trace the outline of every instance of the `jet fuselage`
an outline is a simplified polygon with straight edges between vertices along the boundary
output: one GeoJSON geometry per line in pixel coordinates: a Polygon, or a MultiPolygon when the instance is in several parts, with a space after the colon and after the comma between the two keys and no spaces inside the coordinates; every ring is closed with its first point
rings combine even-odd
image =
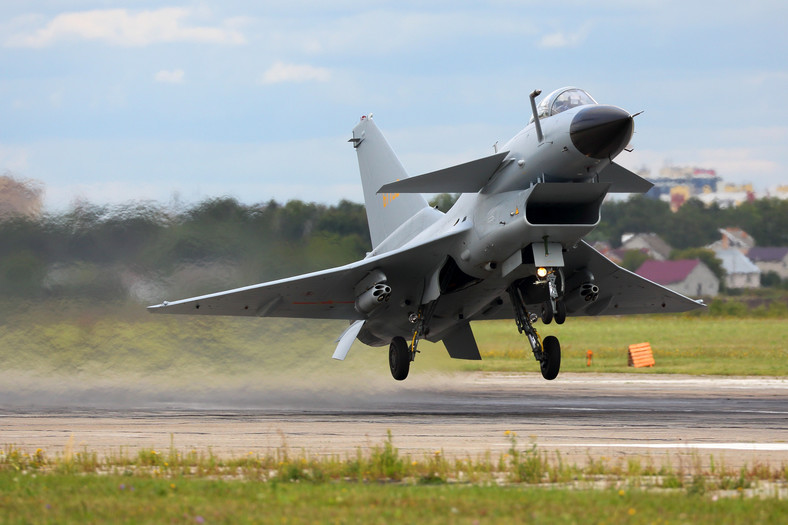
{"type": "MultiPolygon", "coordinates": [[[[509,152],[489,181],[478,193],[463,193],[446,215],[425,210],[422,217],[416,217],[379,246],[375,252],[384,252],[398,244],[398,238],[408,239],[407,244],[418,244],[428,239],[460,232],[455,243],[446,254],[459,271],[452,286],[474,286],[473,300],[453,301],[464,305],[434,319],[428,339],[439,340],[442,334],[440,319],[445,317],[447,330],[458,318],[469,318],[489,304],[510,282],[536,272],[537,265],[527,248],[554,250],[561,252],[576,244],[600,223],[600,207],[610,185],[598,182],[598,176],[627,145],[633,133],[633,119],[629,113],[617,106],[593,104],[580,105],[540,119],[542,140],[539,140],[534,120],[500,149],[509,152]],[[503,267],[509,261],[516,271],[503,267]],[[478,292],[489,287],[489,295],[478,292]]],[[[368,337],[374,331],[381,344],[389,340],[395,331],[404,329],[408,311],[414,311],[413,305],[437,299],[438,295],[460,291],[441,289],[441,272],[446,263],[427,276],[423,297],[393,295],[391,305],[379,311],[380,321],[372,316],[365,327],[368,337]]]]}

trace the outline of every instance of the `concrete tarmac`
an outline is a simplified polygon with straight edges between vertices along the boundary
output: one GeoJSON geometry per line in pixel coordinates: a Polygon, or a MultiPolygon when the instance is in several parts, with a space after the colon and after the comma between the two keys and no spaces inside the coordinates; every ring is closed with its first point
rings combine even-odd
{"type": "Polygon", "coordinates": [[[233,394],[226,392],[215,399],[146,400],[114,403],[112,395],[105,395],[103,403],[72,401],[31,404],[0,397],[0,446],[13,444],[31,452],[40,447],[50,454],[62,453],[67,446],[105,454],[130,453],[144,447],[166,452],[172,442],[179,451],[197,451],[237,457],[250,453],[267,455],[285,447],[293,454],[353,456],[383,443],[389,430],[400,453],[419,458],[439,451],[446,456],[478,458],[489,452],[495,460],[512,446],[506,431],[516,432],[519,449],[535,443],[540,451],[559,451],[564,459],[581,465],[591,458],[614,462],[634,457],[648,458],[658,466],[664,461],[708,464],[710,456],[732,468],[764,462],[772,466],[788,465],[788,378],[702,377],[643,374],[562,374],[553,382],[544,381],[538,374],[462,373],[435,377],[412,377],[401,384],[388,379],[380,389],[371,387],[355,395],[345,390],[292,391],[282,387],[260,391],[258,405],[246,398],[234,404],[233,394]]]}

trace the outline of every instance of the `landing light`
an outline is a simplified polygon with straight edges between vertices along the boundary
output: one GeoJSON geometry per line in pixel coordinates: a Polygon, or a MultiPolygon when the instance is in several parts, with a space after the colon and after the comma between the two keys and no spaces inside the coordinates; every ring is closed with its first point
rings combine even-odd
{"type": "Polygon", "coordinates": [[[539,267],[537,270],[537,275],[539,278],[543,278],[547,276],[548,272],[546,268],[542,267],[539,267]]]}

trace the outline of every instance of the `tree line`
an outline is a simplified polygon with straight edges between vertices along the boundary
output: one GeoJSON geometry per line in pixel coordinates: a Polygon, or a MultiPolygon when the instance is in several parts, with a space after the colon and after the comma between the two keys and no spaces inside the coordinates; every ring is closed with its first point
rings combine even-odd
{"type": "Polygon", "coordinates": [[[759,246],[788,246],[788,201],[775,198],[760,199],[743,203],[737,207],[722,208],[716,204],[706,205],[698,199],[690,199],[675,213],[671,211],[668,203],[641,196],[634,196],[627,200],[604,203],[602,210],[601,225],[592,233],[591,238],[611,242],[614,248],[621,244],[621,234],[652,232],[656,233],[677,250],[702,247],[720,239],[719,228],[738,227],[750,234],[759,246]]]}
{"type": "MultiPolygon", "coordinates": [[[[722,208],[717,203],[707,206],[699,199],[690,199],[675,213],[671,211],[668,203],[637,194],[625,200],[612,200],[604,203],[601,209],[601,221],[599,226],[585,238],[588,242],[606,241],[614,248],[620,247],[623,233],[656,233],[677,250],[704,247],[720,238],[719,228],[739,227],[751,235],[756,241],[758,246],[788,246],[788,201],[775,198],[761,199],[744,203],[734,208],[722,208]]],[[[430,202],[443,211],[448,210],[458,198],[459,194],[439,194],[430,202]]]]}
{"type": "Polygon", "coordinates": [[[272,201],[247,206],[232,198],[214,198],[180,210],[173,210],[155,203],[134,203],[118,206],[79,205],[65,213],[44,215],[36,219],[18,217],[0,221],[0,292],[4,295],[57,295],[115,297],[125,294],[132,283],[138,285],[141,281],[158,282],[172,293],[195,293],[195,285],[203,294],[211,291],[210,286],[239,286],[346,263],[363,257],[370,248],[370,239],[363,205],[345,201],[329,206],[295,200],[282,204],[272,201]],[[205,285],[195,282],[173,287],[166,284],[179,273],[193,276],[194,281],[204,279],[205,285]]]}
{"type": "MultiPolygon", "coordinates": [[[[177,210],[153,203],[132,203],[120,206],[78,205],[67,212],[43,215],[37,218],[6,218],[0,222],[0,294],[5,297],[24,296],[32,297],[65,296],[124,298],[131,294],[144,302],[166,292],[171,299],[181,294],[209,293],[226,286],[240,286],[347,263],[362,258],[371,247],[364,205],[345,201],[330,206],[293,200],[283,204],[273,201],[246,206],[232,198],[214,198],[177,210]]],[[[601,225],[586,238],[590,241],[605,240],[618,247],[622,233],[655,232],[678,250],[705,246],[719,238],[718,228],[737,226],[751,234],[760,246],[788,246],[788,202],[776,199],[762,199],[733,208],[706,207],[692,199],[674,214],[666,203],[637,196],[625,201],[614,201],[603,204],[601,225]]],[[[445,211],[456,201],[456,195],[437,195],[430,203],[445,211]]]]}

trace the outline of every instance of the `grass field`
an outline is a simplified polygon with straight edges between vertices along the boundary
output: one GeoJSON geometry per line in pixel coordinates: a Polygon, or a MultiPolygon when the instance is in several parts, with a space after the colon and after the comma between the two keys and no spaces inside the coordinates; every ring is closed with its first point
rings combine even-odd
{"type": "MultiPolygon", "coordinates": [[[[270,377],[295,372],[299,375],[348,374],[370,371],[388,375],[387,348],[370,348],[356,342],[345,363],[330,360],[338,334],[347,326],[344,322],[150,315],[138,306],[107,304],[61,304],[49,302],[12,309],[0,318],[0,359],[4,369],[88,377],[98,377],[125,374],[150,375],[174,373],[173,380],[195,376],[232,377],[265,373],[270,377]]],[[[782,317],[655,316],[570,318],[563,326],[535,324],[541,336],[558,335],[562,345],[562,371],[759,375],[788,376],[788,319],[782,317]],[[653,370],[627,368],[627,345],[647,341],[651,343],[657,363],[653,370]],[[593,351],[592,367],[586,367],[586,351],[593,351]]],[[[447,371],[470,370],[539,372],[524,336],[518,334],[513,321],[474,322],[472,326],[484,359],[480,362],[450,360],[442,345],[422,342],[415,369],[447,371]]]]}
{"type": "Polygon", "coordinates": [[[653,523],[661,524],[676,523],[710,524],[735,523],[783,524],[788,504],[778,499],[710,498],[682,493],[652,493],[636,489],[573,490],[564,488],[502,487],[462,485],[417,486],[411,485],[333,483],[329,484],[267,484],[201,479],[179,479],[127,478],[116,476],[81,476],[47,475],[35,477],[0,473],[0,521],[7,523],[400,523],[653,523]]]}
{"type": "Polygon", "coordinates": [[[41,450],[29,453],[7,445],[0,455],[0,523],[500,523],[783,523],[788,507],[788,466],[753,465],[735,471],[720,465],[704,470],[699,461],[689,465],[629,459],[626,463],[598,461],[579,467],[537,451],[534,446],[520,446],[510,433],[511,449],[497,458],[448,459],[439,454],[416,458],[401,455],[389,439],[368,451],[346,458],[294,455],[285,448],[265,457],[218,458],[210,453],[140,450],[133,458],[121,453],[102,458],[86,450],[50,458],[41,450]]]}
{"type": "MultiPolygon", "coordinates": [[[[752,318],[714,318],[679,316],[636,316],[638,317],[569,319],[564,325],[536,326],[541,336],[552,335],[559,337],[562,347],[562,371],[620,372],[788,376],[788,322],[784,319],[752,318]],[[627,345],[641,342],[651,342],[656,364],[655,368],[633,370],[627,366],[627,345]],[[592,367],[587,366],[586,353],[589,349],[593,352],[592,367]]],[[[513,337],[510,322],[475,323],[474,329],[484,359],[479,366],[468,366],[473,369],[510,371],[523,369],[523,360],[533,360],[530,351],[526,351],[524,337],[513,337]]]]}
{"type": "MultiPolygon", "coordinates": [[[[314,458],[281,451],[266,457],[217,458],[208,451],[142,451],[129,458],[122,451],[104,458],[88,450],[51,457],[44,451],[22,451],[0,442],[0,523],[518,523],[784,523],[788,510],[788,465],[751,465],[735,472],[720,465],[710,470],[677,462],[630,460],[624,463],[589,462],[579,467],[517,443],[512,435],[512,448],[503,456],[448,460],[439,454],[426,457],[401,456],[389,441],[351,457],[314,458]]],[[[160,384],[179,392],[191,388],[197,391],[247,378],[253,383],[327,380],[337,385],[350,381],[368,382],[369,374],[389,379],[386,351],[355,344],[346,363],[332,361],[333,341],[346,325],[339,322],[149,316],[144,310],[110,304],[76,305],[45,303],[6,309],[0,321],[0,358],[6,383],[13,378],[16,386],[38,385],[47,377],[67,377],[83,386],[102,381],[114,387],[125,382],[146,390],[160,384]]],[[[571,319],[564,325],[537,326],[542,336],[559,335],[563,349],[562,371],[761,375],[788,376],[788,325],[785,318],[666,316],[571,319]],[[634,370],[627,367],[626,346],[646,340],[653,344],[656,368],[634,370]],[[593,351],[592,367],[586,367],[586,350],[593,351]]],[[[450,360],[442,346],[423,343],[414,371],[500,370],[538,373],[538,366],[512,322],[474,323],[473,328],[485,359],[479,363],[450,360]]]]}

